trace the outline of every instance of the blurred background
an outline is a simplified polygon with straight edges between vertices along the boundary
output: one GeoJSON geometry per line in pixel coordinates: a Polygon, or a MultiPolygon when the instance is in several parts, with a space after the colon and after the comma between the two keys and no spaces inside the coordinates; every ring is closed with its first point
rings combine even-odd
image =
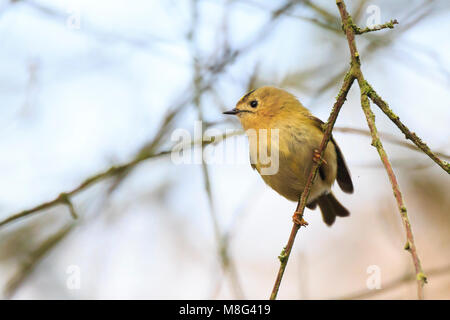
{"type": "MultiPolygon", "coordinates": [[[[208,145],[210,161],[201,163],[201,147],[195,146],[191,163],[175,164],[169,152],[177,142],[172,133],[181,128],[198,138],[195,122],[201,119],[203,131],[214,129],[218,135],[240,128],[238,121],[222,114],[250,89],[264,85],[280,86],[294,93],[319,119],[326,120],[349,63],[349,53],[334,1],[278,1],[246,0],[86,1],[0,0],[0,177],[0,222],[24,210],[58,198],[62,192],[78,191],[69,199],[73,208],[62,201],[0,226],[0,286],[3,299],[267,299],[270,294],[279,266],[278,257],[289,236],[295,205],[268,188],[249,164],[246,137],[232,134],[224,141],[208,145]]],[[[404,250],[405,234],[387,176],[367,134],[367,125],[359,102],[359,89],[355,83],[337,121],[334,135],[346,157],[355,185],[355,193],[348,196],[335,187],[336,196],[351,212],[350,218],[338,219],[330,229],[322,221],[319,211],[306,210],[305,218],[310,225],[298,234],[279,294],[280,299],[414,299],[418,295],[410,254],[404,250]],[[373,275],[381,278],[381,289],[370,290],[373,275]]],[[[345,1],[359,27],[398,19],[397,27],[357,37],[365,77],[411,130],[417,133],[435,151],[450,155],[450,41],[450,2],[446,0],[345,1]]],[[[378,127],[399,181],[410,217],[419,254],[428,280],[424,295],[430,299],[450,299],[450,181],[447,174],[424,154],[402,145],[406,140],[396,127],[374,106],[378,127]]]]}

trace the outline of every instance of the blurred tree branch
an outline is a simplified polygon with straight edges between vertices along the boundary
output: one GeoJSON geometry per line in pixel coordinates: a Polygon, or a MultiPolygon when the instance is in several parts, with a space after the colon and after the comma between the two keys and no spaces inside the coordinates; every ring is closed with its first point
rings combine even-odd
{"type": "MultiPolygon", "coordinates": [[[[105,32],[105,31],[98,28],[83,19],[82,25],[80,25],[79,31],[89,36],[95,37],[96,39],[105,43],[124,43],[138,49],[148,50],[149,48],[156,49],[158,44],[172,42],[170,40],[150,34],[145,34],[145,36],[137,37],[132,38],[121,34],[105,32]]],[[[66,13],[48,6],[42,3],[31,0],[14,0],[10,2],[14,4],[22,3],[50,18],[56,21],[66,22],[68,17],[66,13]]]]}
{"type": "MultiPolygon", "coordinates": [[[[219,75],[224,72],[227,67],[234,62],[241,56],[252,49],[254,45],[269,35],[275,25],[281,17],[292,9],[296,1],[288,1],[288,2],[280,7],[272,13],[270,19],[262,26],[258,32],[239,48],[233,49],[226,47],[220,50],[219,57],[211,60],[211,62],[205,61],[204,65],[198,65],[197,75],[193,84],[190,84],[180,95],[178,99],[179,102],[172,106],[159,127],[155,136],[148,142],[143,145],[138,152],[138,155],[144,155],[157,149],[162,143],[174,124],[176,119],[181,115],[183,111],[198,99],[205,93],[212,89],[219,75]]],[[[134,166],[130,166],[127,170],[117,177],[110,189],[112,193],[123,180],[132,170],[134,166]]]]}
{"type": "MultiPolygon", "coordinates": [[[[66,192],[62,192],[52,200],[38,205],[29,209],[24,210],[12,215],[5,219],[0,221],[0,227],[20,219],[53,207],[63,204],[68,206],[72,216],[77,216],[70,201],[70,198],[87,189],[93,185],[108,178],[114,177],[126,170],[139,164],[144,161],[151,159],[169,155],[171,154],[172,150],[170,149],[163,151],[139,156],[128,162],[120,165],[114,165],[103,171],[87,178],[83,181],[75,188],[66,192]]],[[[201,143],[207,145],[217,143],[214,141],[195,141],[190,145],[197,145],[201,143]]],[[[234,136],[241,133],[236,131],[231,133],[224,133],[224,139],[234,136]]]]}
{"type": "MultiPolygon", "coordinates": [[[[232,286],[235,294],[238,299],[243,299],[243,292],[238,277],[234,260],[230,254],[228,244],[221,229],[214,204],[214,200],[208,166],[203,157],[202,157],[201,161],[204,185],[205,190],[207,197],[209,206],[209,210],[216,242],[217,246],[217,251],[221,266],[224,274],[228,273],[230,277],[232,286]]],[[[201,66],[199,63],[200,57],[195,43],[197,34],[198,16],[198,1],[194,0],[191,0],[191,26],[187,35],[188,41],[191,45],[192,64],[193,72],[194,95],[193,102],[197,112],[197,120],[203,123],[205,122],[201,102],[202,93],[201,88],[201,66]]],[[[227,20],[225,16],[223,20],[227,20]]],[[[204,132],[202,132],[203,137],[204,132]]]]}
{"type": "Polygon", "coordinates": [[[416,272],[416,276],[418,284],[418,295],[419,299],[424,299],[423,287],[426,282],[426,277],[423,271],[419,257],[417,253],[411,226],[401,192],[395,174],[379,137],[375,123],[375,116],[370,107],[370,102],[366,91],[364,91],[366,82],[361,74],[358,80],[361,91],[361,104],[365,114],[372,136],[372,144],[377,150],[385,168],[392,186],[392,187],[399,211],[406,230],[407,244],[405,245],[405,249],[410,251],[412,256],[416,272]]]}
{"type": "Polygon", "coordinates": [[[74,228],[76,224],[72,223],[65,226],[42,242],[38,247],[31,252],[19,268],[14,275],[8,282],[4,290],[4,295],[8,298],[12,297],[20,285],[31,275],[35,268],[45,255],[61,242],[74,228]]]}
{"type": "Polygon", "coordinates": [[[420,149],[442,168],[450,175],[450,164],[447,162],[442,160],[433,152],[430,149],[415,133],[410,131],[400,120],[399,116],[398,116],[390,109],[388,105],[373,89],[368,83],[366,83],[367,95],[389,118],[402,132],[406,138],[410,140],[420,149]]]}
{"type": "MultiPolygon", "coordinates": [[[[116,176],[125,170],[126,168],[133,167],[144,161],[168,155],[172,152],[170,149],[152,154],[143,155],[121,165],[114,165],[103,171],[87,178],[75,188],[66,192],[63,192],[53,199],[26,210],[21,211],[5,219],[0,221],[0,227],[8,224],[14,221],[41,211],[60,205],[67,205],[72,217],[76,218],[77,214],[71,202],[71,207],[67,202],[70,198],[87,189],[92,185],[112,177],[116,176]]],[[[417,147],[406,142],[404,142],[386,133],[379,132],[380,136],[387,141],[407,148],[416,151],[421,151],[417,147]]],[[[335,127],[333,130],[338,132],[370,136],[370,132],[366,130],[354,128],[342,127],[335,127]]],[[[242,130],[237,130],[232,133],[225,134],[224,139],[243,134],[242,130]]],[[[450,159],[450,155],[435,151],[434,153],[440,157],[450,159]]],[[[203,141],[204,146],[217,143],[216,141],[203,141]]],[[[191,145],[199,145],[201,141],[194,141],[191,145]]],[[[209,126],[215,125],[217,123],[210,123],[209,126]]]]}
{"type": "MultiPolygon", "coordinates": [[[[409,282],[417,280],[415,274],[407,274],[397,278],[383,285],[381,289],[375,290],[364,290],[342,297],[336,299],[342,300],[349,300],[364,299],[386,292],[386,291],[395,289],[409,282]]],[[[446,274],[450,272],[450,265],[448,266],[441,267],[430,269],[427,273],[430,277],[442,275],[446,274]]]]}
{"type": "MultiPolygon", "coordinates": [[[[359,50],[360,55],[364,56],[366,60],[373,56],[378,51],[393,43],[394,40],[411,29],[412,27],[416,26],[432,13],[433,13],[432,1],[427,1],[410,10],[402,16],[402,25],[398,27],[398,31],[394,33],[387,33],[382,36],[375,33],[370,33],[364,38],[367,42],[362,49],[359,50]]],[[[348,68],[342,68],[337,74],[333,76],[316,90],[316,97],[333,87],[345,74],[348,68]]],[[[334,66],[334,62],[309,71],[315,73],[324,69],[328,69],[334,66]]],[[[363,10],[362,11],[363,2],[361,2],[359,7],[355,10],[358,16],[354,15],[352,20],[356,21],[363,10]]],[[[410,52],[406,52],[405,54],[410,54],[410,52]]],[[[402,62],[406,59],[400,59],[402,62]]],[[[353,23],[352,21],[353,26],[357,26],[353,23]]]]}
{"type": "MultiPolygon", "coordinates": [[[[377,132],[384,140],[389,142],[415,151],[422,152],[420,148],[412,144],[399,139],[392,135],[387,133],[377,132]]],[[[371,136],[371,132],[363,129],[345,127],[334,127],[334,131],[338,132],[354,134],[366,136],[371,136]]],[[[432,151],[436,156],[450,160],[450,155],[448,155],[438,151],[432,151]]]]}
{"type": "Polygon", "coordinates": [[[393,29],[395,24],[398,24],[398,21],[394,19],[386,23],[372,27],[367,27],[363,29],[359,28],[356,24],[352,24],[351,26],[354,30],[355,34],[359,35],[370,32],[378,31],[386,28],[393,29]]]}

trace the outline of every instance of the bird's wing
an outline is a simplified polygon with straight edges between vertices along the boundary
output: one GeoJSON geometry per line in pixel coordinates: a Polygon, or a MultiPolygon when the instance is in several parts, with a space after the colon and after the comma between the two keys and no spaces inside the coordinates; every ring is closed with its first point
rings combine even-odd
{"type": "MultiPolygon", "coordinates": [[[[347,193],[353,193],[354,188],[350,174],[343,155],[339,147],[333,137],[331,135],[331,140],[335,147],[337,158],[337,179],[338,184],[343,191],[347,193]]],[[[309,115],[309,118],[313,120],[314,124],[323,132],[324,130],[323,126],[324,122],[315,116],[309,115]]]]}

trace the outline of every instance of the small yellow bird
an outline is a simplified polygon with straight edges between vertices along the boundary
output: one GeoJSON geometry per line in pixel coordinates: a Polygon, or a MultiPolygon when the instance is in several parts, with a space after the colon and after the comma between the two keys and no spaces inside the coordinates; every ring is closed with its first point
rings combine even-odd
{"type": "MultiPolygon", "coordinates": [[[[249,139],[251,166],[258,171],[266,184],[290,201],[298,201],[304,189],[314,159],[318,154],[319,146],[323,137],[323,122],[311,114],[299,101],[295,96],[284,90],[269,86],[265,86],[249,92],[241,98],[234,109],[224,112],[225,114],[237,115],[249,139]],[[278,166],[275,173],[264,174],[264,169],[268,165],[259,158],[264,149],[272,155],[278,153],[278,166]],[[274,131],[278,136],[278,142],[271,139],[275,136],[274,131]],[[269,132],[264,138],[263,132],[269,132]]],[[[336,199],[331,191],[331,187],[335,180],[343,191],[347,193],[353,193],[353,184],[342,153],[332,137],[323,155],[319,172],[312,186],[308,201],[307,207],[313,209],[319,206],[325,223],[329,226],[333,224],[337,216],[344,217],[349,215],[349,211],[336,199]]]]}

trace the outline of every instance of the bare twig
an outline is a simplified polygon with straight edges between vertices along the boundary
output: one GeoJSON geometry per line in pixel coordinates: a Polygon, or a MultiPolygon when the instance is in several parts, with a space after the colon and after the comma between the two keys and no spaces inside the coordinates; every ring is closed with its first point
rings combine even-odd
{"type": "MultiPolygon", "coordinates": [[[[321,158],[331,137],[331,133],[339,112],[346,99],[348,93],[355,79],[350,70],[345,77],[342,87],[331,112],[325,127],[324,135],[318,150],[321,158]]],[[[299,224],[294,223],[287,245],[283,249],[279,258],[281,264],[278,273],[270,298],[272,300],[276,299],[283,276],[295,239],[297,233],[300,227],[299,224]]],[[[321,160],[314,162],[309,174],[304,190],[302,193],[295,212],[302,218],[303,214],[311,188],[321,162],[321,160]]]]}
{"type": "Polygon", "coordinates": [[[376,147],[384,166],[386,170],[392,186],[399,210],[406,232],[407,242],[405,249],[409,250],[411,254],[415,269],[416,276],[418,284],[418,298],[423,300],[423,287],[426,282],[426,277],[422,269],[420,260],[415,245],[412,229],[398,184],[397,180],[380,140],[377,131],[374,120],[374,115],[371,110],[368,95],[372,91],[376,94],[364,78],[360,66],[360,61],[354,38],[355,32],[353,25],[352,19],[347,10],[343,0],[336,0],[343,24],[343,28],[347,38],[352,58],[352,67],[353,75],[357,78],[361,93],[361,104],[367,119],[368,124],[372,137],[372,145],[376,147]]]}
{"type": "Polygon", "coordinates": [[[422,141],[415,133],[410,131],[400,120],[399,116],[398,116],[390,109],[388,105],[373,89],[368,83],[367,85],[367,94],[370,98],[389,118],[402,132],[406,138],[410,140],[419,148],[426,154],[435,162],[449,174],[450,174],[450,164],[447,162],[442,160],[434,153],[430,149],[427,144],[422,141]]]}
{"type": "MultiPolygon", "coordinates": [[[[424,299],[423,287],[426,282],[426,277],[421,266],[421,263],[417,253],[412,230],[407,213],[407,210],[404,203],[395,174],[378,135],[375,123],[375,116],[370,107],[370,102],[367,93],[362,91],[361,94],[361,102],[372,136],[372,144],[377,150],[390,180],[399,211],[400,212],[405,229],[407,238],[407,242],[404,248],[410,251],[413,259],[418,285],[418,295],[419,299],[424,299]]],[[[364,83],[360,83],[361,91],[364,87],[364,83]]]]}
{"type": "MultiPolygon", "coordinates": [[[[339,26],[335,23],[336,17],[329,13],[324,9],[317,6],[317,5],[313,4],[309,1],[302,1],[301,3],[309,7],[313,11],[319,15],[322,19],[297,14],[293,12],[285,12],[285,16],[305,21],[306,22],[312,23],[324,29],[332,31],[336,33],[340,32],[339,26]]],[[[270,10],[270,8],[264,4],[259,1],[246,0],[244,1],[241,0],[241,2],[263,10],[270,10]]]]}
{"type": "MultiPolygon", "coordinates": [[[[404,226],[406,231],[407,243],[405,247],[411,254],[415,269],[416,278],[418,283],[418,295],[419,299],[423,299],[423,287],[426,282],[426,277],[422,269],[421,264],[414,241],[412,229],[398,184],[396,178],[378,135],[374,120],[374,116],[370,108],[369,96],[383,107],[387,108],[387,104],[382,101],[364,78],[361,69],[360,57],[355,42],[355,34],[357,34],[359,29],[354,24],[352,18],[347,11],[345,4],[343,0],[335,0],[341,17],[343,30],[346,36],[351,56],[351,67],[345,76],[343,84],[325,127],[324,136],[319,149],[321,157],[330,138],[333,127],[340,109],[344,103],[346,96],[352,85],[354,80],[357,79],[360,87],[361,95],[361,104],[367,119],[373,142],[372,143],[376,148],[384,165],[391,183],[404,226]]],[[[294,222],[288,242],[286,246],[279,257],[281,264],[273,290],[270,299],[276,299],[279,288],[289,257],[297,233],[301,225],[294,222]]],[[[304,190],[298,203],[296,211],[294,215],[298,215],[299,221],[303,219],[303,214],[311,188],[313,182],[322,160],[317,161],[319,162],[314,162],[308,177],[304,190]]],[[[430,156],[436,157],[429,149],[425,144],[402,125],[403,126],[399,126],[406,135],[415,142],[418,147],[430,156]]],[[[386,112],[393,122],[399,125],[398,117],[391,112],[386,112]]],[[[395,24],[392,21],[385,26],[391,27],[395,24]]]]}
{"type": "Polygon", "coordinates": [[[11,297],[15,293],[18,288],[29,275],[33,272],[35,268],[45,255],[50,251],[73,230],[75,224],[71,224],[67,225],[54,234],[49,237],[38,246],[35,250],[31,252],[28,258],[24,262],[12,278],[8,282],[5,287],[4,292],[6,297],[11,297]]]}
{"type": "Polygon", "coordinates": [[[398,24],[398,21],[394,19],[386,23],[378,25],[375,26],[370,28],[369,27],[363,28],[365,29],[360,29],[356,24],[352,24],[351,26],[354,30],[355,34],[359,34],[358,35],[370,32],[377,31],[381,30],[386,28],[393,29],[395,24],[398,24]]]}
{"type": "MultiPolygon", "coordinates": [[[[224,274],[229,274],[233,290],[238,299],[243,299],[243,292],[240,284],[235,266],[234,260],[230,254],[228,244],[221,229],[214,204],[214,200],[211,187],[211,181],[207,164],[202,156],[201,161],[204,185],[205,190],[207,197],[209,206],[209,210],[217,247],[218,258],[220,259],[220,264],[223,270],[224,274]]],[[[193,73],[194,94],[193,103],[197,111],[197,120],[204,122],[204,117],[201,102],[201,97],[202,93],[201,88],[202,81],[201,74],[201,67],[199,63],[199,54],[195,45],[198,19],[198,2],[195,0],[191,0],[191,25],[187,36],[191,49],[193,73]]]]}
{"type": "MultiPolygon", "coordinates": [[[[412,144],[399,139],[392,135],[387,133],[378,132],[379,136],[385,141],[410,149],[422,153],[421,149],[412,144]]],[[[335,127],[334,130],[335,132],[348,133],[367,136],[371,137],[371,132],[364,129],[345,127],[335,127]]],[[[442,158],[449,159],[450,161],[450,155],[448,155],[438,151],[433,151],[434,154],[442,158]]]]}
{"type": "MultiPolygon", "coordinates": [[[[367,60],[379,50],[385,47],[394,41],[394,37],[398,38],[402,34],[407,32],[411,27],[415,26],[422,21],[426,16],[432,12],[430,8],[430,2],[428,2],[413,8],[403,15],[404,22],[395,34],[388,33],[382,38],[376,37],[372,37],[369,39],[369,44],[362,48],[359,52],[367,60]]],[[[333,76],[316,90],[315,96],[333,87],[345,74],[348,68],[344,67],[334,76],[333,76]]],[[[358,7],[356,13],[361,12],[361,7],[358,7]]],[[[353,16],[356,17],[351,22],[354,26],[353,21],[357,19],[357,16],[353,16]]],[[[326,66],[327,70],[331,67],[326,66]]]]}
{"type": "MultiPolygon", "coordinates": [[[[264,26],[243,45],[236,49],[225,48],[220,52],[219,57],[215,58],[212,62],[207,63],[198,70],[198,75],[196,78],[198,81],[196,91],[198,92],[193,93],[193,89],[191,84],[185,89],[179,97],[178,102],[173,105],[169,110],[163,121],[156,132],[156,134],[149,142],[144,144],[140,149],[137,157],[145,156],[154,152],[160,145],[164,138],[170,130],[178,116],[189,106],[193,103],[197,96],[200,96],[211,89],[216,81],[218,76],[225,71],[227,67],[238,59],[242,55],[254,48],[254,44],[259,42],[266,37],[272,31],[274,26],[280,19],[284,15],[295,5],[295,1],[290,1],[281,6],[271,14],[270,18],[264,26]]],[[[126,177],[135,167],[131,166],[116,177],[116,181],[110,186],[110,192],[114,191],[126,177]]]]}
{"type": "MultiPolygon", "coordinates": [[[[396,289],[402,285],[410,282],[416,280],[416,276],[413,272],[399,277],[385,284],[383,284],[381,289],[377,290],[365,290],[358,292],[342,297],[336,298],[343,300],[350,300],[368,298],[386,291],[396,289]]],[[[435,276],[444,275],[450,272],[450,265],[442,267],[431,269],[426,273],[430,276],[430,278],[435,276]]]]}
{"type": "MultiPolygon", "coordinates": [[[[59,195],[52,200],[43,203],[29,209],[24,210],[12,215],[5,219],[0,221],[0,227],[8,224],[12,222],[39,212],[62,204],[67,205],[73,217],[77,217],[75,211],[69,199],[74,196],[99,182],[122,173],[123,171],[135,166],[146,160],[166,156],[171,154],[172,150],[168,149],[157,153],[142,154],[130,161],[121,165],[115,165],[101,172],[88,177],[77,186],[69,191],[60,193],[59,195]]],[[[204,145],[214,144],[216,141],[194,141],[189,145],[193,146],[201,143],[204,145]]],[[[240,131],[224,133],[224,139],[240,134],[240,131]]]]}
{"type": "Polygon", "coordinates": [[[111,167],[111,168],[104,172],[92,177],[87,179],[76,188],[71,191],[66,193],[62,193],[52,200],[41,204],[29,209],[24,210],[9,217],[1,221],[0,222],[0,227],[5,225],[11,222],[22,218],[43,210],[45,210],[55,206],[63,204],[67,205],[72,216],[75,220],[77,217],[77,215],[69,198],[69,197],[74,195],[86,188],[95,182],[101,180],[107,176],[109,176],[115,167],[111,167]]]}

